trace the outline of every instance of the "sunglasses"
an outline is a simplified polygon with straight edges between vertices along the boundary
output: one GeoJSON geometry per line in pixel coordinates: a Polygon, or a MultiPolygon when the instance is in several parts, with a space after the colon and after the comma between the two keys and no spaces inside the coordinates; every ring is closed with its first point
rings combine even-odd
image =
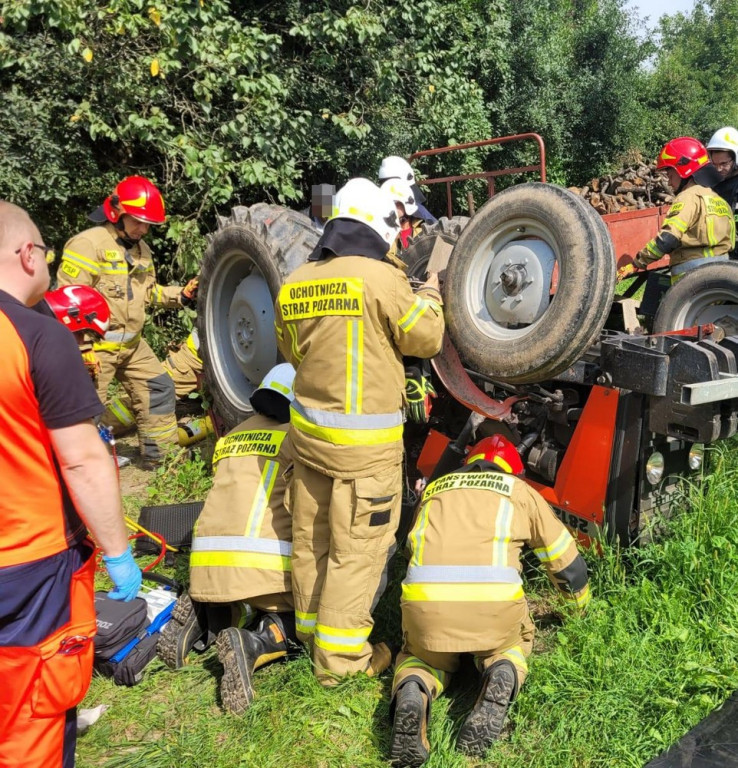
{"type": "MultiPolygon", "coordinates": [[[[50,265],[54,263],[56,256],[54,249],[50,248],[44,244],[40,244],[32,243],[33,247],[41,249],[45,255],[45,259],[46,263],[50,265]]],[[[20,248],[15,251],[16,255],[20,254],[21,250],[20,248]]]]}

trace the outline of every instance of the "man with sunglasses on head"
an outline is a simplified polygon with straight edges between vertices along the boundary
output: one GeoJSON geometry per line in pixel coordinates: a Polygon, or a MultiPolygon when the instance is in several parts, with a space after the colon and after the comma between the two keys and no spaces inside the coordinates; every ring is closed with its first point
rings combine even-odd
{"type": "Polygon", "coordinates": [[[131,176],[121,181],[110,196],[89,217],[97,225],[73,237],[65,246],[57,278],[60,285],[84,284],[93,286],[104,296],[111,310],[110,327],[101,341],[94,345],[100,368],[96,390],[104,404],[108,402],[108,387],[115,377],[130,397],[139,434],[140,450],[144,467],[153,468],[178,441],[175,412],[176,396],[174,383],[142,336],[146,307],[150,305],[177,308],[194,304],[197,290],[197,277],[184,286],[158,286],[150,248],[143,240],[152,225],[164,224],[165,206],[161,193],[151,182],[140,176],[131,176]]]}
{"type": "Polygon", "coordinates": [[[37,228],[25,211],[7,202],[0,202],[0,341],[3,363],[0,369],[0,487],[0,680],[0,768],[73,767],[76,735],[75,707],[84,696],[91,681],[96,623],[93,597],[95,560],[87,529],[93,534],[115,588],[110,597],[132,601],[141,585],[141,574],[128,545],[114,464],[92,421],[103,410],[80,355],[74,336],[56,320],[34,309],[50,284],[46,250],[37,228]]]}

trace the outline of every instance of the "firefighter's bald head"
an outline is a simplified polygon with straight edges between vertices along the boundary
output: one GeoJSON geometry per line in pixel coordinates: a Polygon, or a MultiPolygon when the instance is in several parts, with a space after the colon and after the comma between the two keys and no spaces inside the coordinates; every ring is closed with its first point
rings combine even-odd
{"type": "Polygon", "coordinates": [[[40,301],[49,286],[50,279],[46,259],[46,248],[43,242],[38,228],[24,209],[6,201],[0,201],[0,288],[25,304],[30,306],[40,301]]]}

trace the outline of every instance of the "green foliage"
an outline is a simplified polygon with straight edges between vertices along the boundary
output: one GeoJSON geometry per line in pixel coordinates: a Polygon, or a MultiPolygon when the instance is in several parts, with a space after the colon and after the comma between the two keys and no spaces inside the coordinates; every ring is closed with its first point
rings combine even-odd
{"type": "Polygon", "coordinates": [[[180,503],[191,500],[201,500],[205,498],[212,484],[212,476],[209,465],[203,460],[198,450],[191,451],[187,448],[180,448],[165,459],[161,466],[156,469],[148,489],[149,502],[153,504],[161,504],[180,503]]]}

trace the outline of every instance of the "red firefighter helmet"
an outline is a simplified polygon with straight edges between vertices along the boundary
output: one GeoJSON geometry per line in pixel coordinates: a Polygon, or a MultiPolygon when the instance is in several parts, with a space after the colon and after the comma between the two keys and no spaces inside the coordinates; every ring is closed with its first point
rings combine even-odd
{"type": "Polygon", "coordinates": [[[86,285],[69,285],[45,293],[45,300],[54,313],[58,320],[73,332],[89,330],[102,337],[109,327],[110,311],[107,303],[103,296],[95,289],[86,285]]]}
{"type": "Polygon", "coordinates": [[[483,438],[471,448],[464,464],[468,465],[478,460],[491,462],[506,472],[515,475],[521,475],[525,470],[519,454],[514,445],[502,435],[497,434],[490,437],[483,438]]]}
{"type": "Polygon", "coordinates": [[[657,169],[673,168],[682,179],[686,179],[710,162],[706,147],[697,139],[690,137],[680,137],[671,140],[664,146],[659,154],[657,162],[657,169]]]}
{"type": "Polygon", "coordinates": [[[163,198],[156,186],[147,179],[141,176],[130,176],[118,183],[114,191],[103,203],[103,210],[108,220],[114,223],[119,219],[121,212],[129,215],[138,220],[151,224],[162,224],[165,220],[165,206],[163,198]]]}

